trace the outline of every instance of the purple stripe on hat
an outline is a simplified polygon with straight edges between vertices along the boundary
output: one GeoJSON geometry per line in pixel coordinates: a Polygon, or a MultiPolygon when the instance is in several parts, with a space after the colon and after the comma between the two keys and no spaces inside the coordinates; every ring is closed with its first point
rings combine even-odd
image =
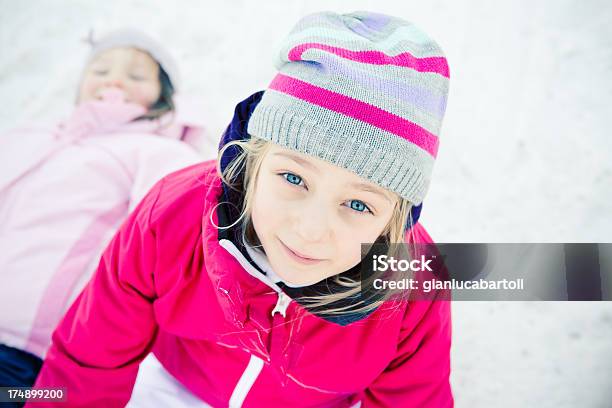
{"type": "Polygon", "coordinates": [[[362,15],[358,14],[349,14],[348,16],[360,21],[362,25],[357,24],[350,27],[353,31],[361,35],[366,37],[370,34],[372,30],[377,31],[381,31],[387,25],[390,20],[390,17],[386,15],[374,13],[369,13],[362,15]]]}
{"type": "Polygon", "coordinates": [[[279,73],[273,80],[269,88],[292,96],[305,101],[372,125],[398,136],[414,144],[427,152],[435,158],[437,154],[439,140],[437,136],[416,124],[403,118],[362,101],[337,93],[279,73]]]}
{"type": "Polygon", "coordinates": [[[294,47],[289,51],[288,56],[289,61],[300,61],[303,53],[309,49],[319,49],[330,52],[343,58],[359,62],[376,65],[391,65],[411,68],[419,72],[430,72],[437,73],[445,77],[449,78],[449,69],[445,57],[414,57],[411,53],[406,52],[393,56],[388,55],[380,51],[371,50],[365,51],[354,51],[343,48],[317,43],[304,43],[294,47]]]}
{"type": "Polygon", "coordinates": [[[389,79],[379,76],[374,73],[365,72],[360,70],[355,67],[342,62],[328,54],[324,54],[317,57],[317,62],[321,62],[326,69],[331,68],[330,71],[350,79],[367,88],[376,90],[390,97],[409,103],[418,108],[429,113],[436,115],[437,118],[442,119],[445,111],[446,101],[446,95],[439,95],[425,88],[393,79],[389,79]],[[376,77],[375,82],[371,77],[376,77]]]}

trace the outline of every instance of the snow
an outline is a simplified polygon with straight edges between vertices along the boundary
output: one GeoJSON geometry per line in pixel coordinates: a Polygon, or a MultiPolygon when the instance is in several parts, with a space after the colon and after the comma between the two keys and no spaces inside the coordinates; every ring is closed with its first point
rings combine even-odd
{"type": "MultiPolygon", "coordinates": [[[[87,48],[82,41],[90,29],[105,30],[127,25],[139,27],[162,39],[177,57],[183,75],[182,90],[204,99],[204,114],[212,134],[219,135],[232,113],[235,103],[267,85],[273,74],[271,62],[278,43],[301,15],[320,10],[348,11],[366,9],[400,16],[416,23],[440,43],[448,56],[451,73],[451,88],[438,158],[421,220],[436,242],[610,242],[612,233],[612,139],[604,122],[612,118],[612,5],[606,0],[479,1],[475,0],[399,1],[247,1],[205,2],[192,0],[180,2],[127,0],[98,2],[46,1],[13,2],[2,0],[0,19],[0,92],[3,102],[0,112],[0,131],[28,121],[52,121],[70,111],[87,48]]],[[[612,360],[612,308],[610,303],[512,302],[454,302],[453,384],[458,407],[524,407],[610,407],[612,360]]]]}

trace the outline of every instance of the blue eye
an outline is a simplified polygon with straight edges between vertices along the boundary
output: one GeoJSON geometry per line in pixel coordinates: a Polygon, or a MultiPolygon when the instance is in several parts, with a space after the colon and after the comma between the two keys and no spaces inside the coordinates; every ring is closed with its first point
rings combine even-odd
{"type": "MultiPolygon", "coordinates": [[[[365,203],[359,200],[350,200],[350,205],[347,206],[356,212],[363,213],[367,213],[374,214],[368,207],[365,203]]],[[[285,172],[280,174],[285,180],[294,185],[299,186],[304,183],[301,177],[289,172],[285,172]]]]}
{"type": "Polygon", "coordinates": [[[292,184],[297,185],[301,185],[299,184],[303,182],[301,178],[301,177],[298,176],[292,173],[283,173],[282,175],[286,180],[292,184]]]}
{"type": "Polygon", "coordinates": [[[349,207],[354,210],[358,212],[370,212],[371,214],[371,210],[361,201],[357,200],[350,200],[350,204],[349,207]]]}

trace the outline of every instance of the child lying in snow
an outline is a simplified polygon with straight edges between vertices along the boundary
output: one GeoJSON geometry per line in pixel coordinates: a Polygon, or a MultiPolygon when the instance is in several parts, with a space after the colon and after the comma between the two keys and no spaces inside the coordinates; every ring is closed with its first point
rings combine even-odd
{"type": "Polygon", "coordinates": [[[31,386],[51,341],[51,333],[70,304],[82,289],[97,266],[100,253],[122,221],[155,182],[168,173],[201,161],[206,156],[197,151],[208,144],[202,127],[188,121],[175,107],[174,94],[178,73],[173,59],[157,42],[139,31],[120,29],[92,43],[92,50],[81,79],[75,108],[69,118],[52,128],[19,128],[0,136],[0,385],[31,386]]]}

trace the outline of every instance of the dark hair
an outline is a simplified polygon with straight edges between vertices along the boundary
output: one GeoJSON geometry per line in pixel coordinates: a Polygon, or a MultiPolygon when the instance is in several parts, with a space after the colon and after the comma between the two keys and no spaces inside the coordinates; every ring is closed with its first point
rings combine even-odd
{"type": "Polygon", "coordinates": [[[146,113],[137,119],[147,119],[151,120],[159,118],[169,112],[174,112],[175,108],[173,97],[175,90],[173,85],[168,75],[158,62],[159,73],[158,78],[161,88],[160,95],[157,101],[151,105],[146,113]]]}

